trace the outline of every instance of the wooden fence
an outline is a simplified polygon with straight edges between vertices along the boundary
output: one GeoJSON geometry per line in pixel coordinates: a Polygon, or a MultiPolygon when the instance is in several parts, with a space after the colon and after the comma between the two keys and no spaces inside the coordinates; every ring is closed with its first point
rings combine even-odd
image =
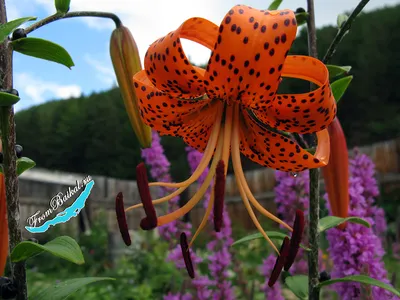
{"type": "MultiPolygon", "coordinates": [[[[114,209],[114,200],[118,192],[123,192],[126,206],[140,202],[135,181],[122,180],[89,174],[72,174],[35,168],[23,174],[20,178],[21,220],[21,226],[27,226],[26,219],[38,211],[43,212],[48,209],[51,198],[60,192],[65,193],[69,187],[73,187],[77,180],[82,180],[86,175],[91,175],[95,183],[94,187],[85,207],[78,218],[74,218],[65,224],[57,225],[73,237],[82,227],[87,227],[88,222],[102,211],[106,211],[108,231],[112,236],[117,236],[117,226],[114,209]]],[[[359,147],[360,151],[369,155],[376,164],[379,182],[387,187],[400,187],[400,138],[376,144],[366,147],[359,147]]],[[[276,183],[273,169],[262,168],[245,173],[249,186],[256,197],[264,207],[274,212],[275,210],[273,189],[276,183]]],[[[240,224],[245,228],[254,228],[241,201],[235,180],[233,176],[228,176],[226,184],[226,201],[231,218],[236,224],[240,224]]],[[[137,228],[143,215],[142,209],[127,214],[129,227],[133,229],[137,228]]],[[[199,224],[204,212],[201,203],[191,212],[191,219],[195,226],[199,224]]],[[[197,185],[192,185],[184,196],[188,198],[197,190],[197,185]]],[[[24,237],[28,238],[32,235],[22,227],[24,237]]],[[[158,188],[152,188],[153,197],[157,196],[158,188]]],[[[40,234],[35,234],[36,238],[40,238],[40,234]]]]}

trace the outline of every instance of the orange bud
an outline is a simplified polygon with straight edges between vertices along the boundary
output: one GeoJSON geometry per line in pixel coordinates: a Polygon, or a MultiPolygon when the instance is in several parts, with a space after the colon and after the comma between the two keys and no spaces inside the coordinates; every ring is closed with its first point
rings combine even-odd
{"type": "Polygon", "coordinates": [[[113,31],[110,42],[110,54],[116,76],[129,118],[134,131],[142,147],[146,148],[151,146],[152,135],[151,134],[151,128],[142,121],[133,84],[133,76],[142,69],[141,63],[137,46],[129,29],[123,26],[120,26],[113,31]]]}
{"type": "MultiPolygon", "coordinates": [[[[323,175],[325,183],[325,189],[328,195],[332,213],[335,216],[344,218],[348,216],[349,202],[349,166],[348,151],[345,136],[337,116],[329,126],[328,130],[330,137],[330,157],[328,165],[322,168],[323,175]]],[[[338,226],[341,230],[345,228],[345,223],[338,226]]]]}
{"type": "Polygon", "coordinates": [[[0,276],[2,276],[4,272],[7,260],[8,252],[8,229],[7,216],[6,209],[7,211],[6,200],[6,195],[4,178],[3,174],[0,174],[0,276]]]}

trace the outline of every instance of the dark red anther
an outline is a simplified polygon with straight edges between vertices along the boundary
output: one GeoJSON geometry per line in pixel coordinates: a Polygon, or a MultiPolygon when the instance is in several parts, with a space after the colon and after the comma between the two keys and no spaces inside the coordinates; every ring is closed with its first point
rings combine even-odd
{"type": "Polygon", "coordinates": [[[140,226],[142,230],[151,230],[155,228],[157,226],[154,226],[154,222],[150,221],[151,220],[147,217],[146,217],[142,219],[140,223],[140,226]]]}
{"type": "Polygon", "coordinates": [[[284,238],[280,251],[280,255],[277,258],[275,264],[268,282],[268,286],[271,287],[273,286],[279,277],[280,274],[287,258],[289,251],[290,244],[288,236],[284,238]]]}
{"type": "Polygon", "coordinates": [[[194,268],[193,265],[188,247],[187,238],[185,233],[183,231],[180,236],[180,244],[186,268],[189,276],[193,279],[195,278],[194,268]]]}
{"type": "Polygon", "coordinates": [[[124,243],[128,246],[132,245],[131,244],[131,240],[126,219],[126,216],[124,207],[123,196],[122,192],[119,192],[116,198],[115,204],[115,208],[117,217],[118,224],[124,243]]]}
{"type": "Polygon", "coordinates": [[[296,215],[294,223],[293,228],[292,236],[290,240],[290,247],[288,257],[287,259],[284,268],[287,272],[295,260],[297,254],[299,249],[303,234],[305,224],[304,215],[303,211],[299,210],[296,210],[296,215]]]}
{"type": "Polygon", "coordinates": [[[214,189],[214,228],[216,232],[220,232],[222,226],[223,220],[224,197],[225,191],[225,180],[226,182],[225,173],[225,165],[224,163],[221,159],[218,163],[216,170],[216,173],[214,189]]]}
{"type": "Polygon", "coordinates": [[[149,187],[146,167],[143,162],[138,165],[136,169],[137,173],[137,184],[142,204],[147,217],[145,218],[147,220],[145,221],[142,220],[141,225],[142,229],[149,230],[153,229],[157,227],[157,217],[155,209],[152,200],[149,187]],[[142,227],[142,223],[144,223],[144,228],[142,227]]]}

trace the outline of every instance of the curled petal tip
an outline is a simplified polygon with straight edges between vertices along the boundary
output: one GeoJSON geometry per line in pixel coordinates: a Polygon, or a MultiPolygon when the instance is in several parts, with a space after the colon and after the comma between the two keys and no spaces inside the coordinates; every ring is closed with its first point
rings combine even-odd
{"type": "Polygon", "coordinates": [[[115,204],[115,208],[117,217],[118,224],[124,243],[128,246],[132,245],[131,244],[131,240],[130,236],[126,219],[126,216],[124,208],[123,196],[122,192],[119,192],[116,198],[115,204]]]}
{"type": "Polygon", "coordinates": [[[290,240],[290,244],[288,256],[285,263],[284,268],[285,271],[288,271],[291,266],[295,260],[296,257],[299,249],[303,234],[305,223],[304,215],[303,211],[299,210],[296,210],[296,215],[293,227],[293,231],[292,236],[290,240]]]}
{"type": "Polygon", "coordinates": [[[277,258],[275,264],[268,282],[268,286],[271,287],[275,284],[278,279],[286,260],[289,253],[290,244],[288,236],[284,238],[280,251],[280,255],[277,258]]]}
{"type": "Polygon", "coordinates": [[[188,274],[193,280],[195,277],[194,269],[193,264],[191,258],[190,252],[188,246],[186,234],[183,231],[180,236],[180,244],[182,252],[183,257],[188,274]]]}
{"type": "Polygon", "coordinates": [[[225,165],[224,163],[221,159],[218,163],[216,170],[216,174],[214,190],[215,199],[214,206],[214,228],[216,232],[220,232],[222,226],[223,220],[224,197],[225,191],[225,165]]]}
{"type": "Polygon", "coordinates": [[[151,146],[152,137],[151,132],[151,128],[144,123],[141,117],[137,101],[137,98],[133,84],[133,76],[138,72],[142,70],[138,49],[133,37],[128,28],[124,26],[121,26],[113,31],[110,42],[110,53],[114,69],[125,106],[128,115],[133,129],[141,146],[146,148],[151,146]]]}

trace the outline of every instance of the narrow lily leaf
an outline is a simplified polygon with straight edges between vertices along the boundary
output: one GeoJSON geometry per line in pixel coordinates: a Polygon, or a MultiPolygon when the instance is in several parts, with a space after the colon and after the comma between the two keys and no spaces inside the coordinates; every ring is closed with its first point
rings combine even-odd
{"type": "Polygon", "coordinates": [[[334,97],[337,103],[341,99],[348,87],[353,78],[353,76],[348,76],[337,80],[331,84],[332,92],[334,97]]]}
{"type": "Polygon", "coordinates": [[[67,51],[61,46],[50,41],[38,38],[31,38],[26,38],[18,39],[12,42],[13,50],[21,53],[27,55],[46,60],[51,61],[64,65],[70,69],[74,64],[71,57],[67,51]]]}
{"type": "Polygon", "coordinates": [[[277,10],[281,4],[282,2],[282,0],[274,0],[270,5],[268,8],[268,10],[277,10]]]}
{"type": "Polygon", "coordinates": [[[29,21],[32,21],[38,19],[35,17],[23,17],[25,18],[21,18],[13,20],[5,24],[0,25],[0,43],[3,43],[6,38],[17,28],[21,25],[29,21]]]}
{"type": "Polygon", "coordinates": [[[83,287],[89,284],[100,281],[111,280],[115,280],[114,278],[102,277],[88,277],[84,278],[77,278],[71,279],[55,284],[48,288],[47,288],[29,298],[35,300],[60,300],[65,299],[78,290],[83,287]]]}
{"type": "Polygon", "coordinates": [[[318,228],[319,232],[323,232],[329,229],[337,226],[345,222],[357,223],[369,228],[371,227],[370,223],[363,219],[358,217],[352,217],[342,218],[334,216],[328,216],[321,219],[320,219],[318,228]]]}
{"type": "Polygon", "coordinates": [[[346,14],[339,14],[337,18],[337,25],[339,29],[343,26],[343,24],[347,21],[348,17],[346,14]]]}
{"type": "Polygon", "coordinates": [[[20,99],[20,97],[10,93],[4,92],[0,92],[0,106],[10,106],[16,104],[20,99]]]}
{"type": "MultiPolygon", "coordinates": [[[[231,246],[235,246],[241,244],[249,242],[256,239],[264,239],[263,235],[260,233],[255,233],[242,238],[234,242],[231,246]]],[[[283,233],[274,231],[266,231],[266,235],[267,234],[269,238],[277,240],[281,242],[283,241],[285,237],[289,237],[290,238],[289,236],[283,233]]],[[[309,251],[311,250],[307,247],[301,244],[300,247],[307,251],[309,251]]]]}
{"type": "Polygon", "coordinates": [[[304,275],[296,275],[294,276],[290,276],[286,277],[285,282],[285,284],[298,298],[302,300],[304,299],[308,299],[308,276],[304,275]]]}
{"type": "Polygon", "coordinates": [[[387,290],[397,296],[400,296],[400,291],[392,287],[392,286],[370,277],[365,275],[350,275],[352,276],[347,276],[342,278],[338,278],[332,279],[318,283],[319,287],[321,287],[329,285],[340,282],[357,282],[370,285],[376,286],[387,290]]]}
{"type": "Polygon", "coordinates": [[[303,12],[301,13],[297,13],[295,14],[297,25],[298,26],[300,26],[306,24],[308,18],[308,14],[307,12],[303,12]]]}
{"type": "Polygon", "coordinates": [[[36,164],[34,161],[27,157],[22,157],[18,159],[17,160],[17,174],[18,176],[22,174],[24,172],[34,167],[36,164]]]}
{"type": "Polygon", "coordinates": [[[62,13],[64,14],[68,12],[70,8],[70,1],[72,0],[55,0],[55,6],[58,13],[62,13]]]}
{"type": "Polygon", "coordinates": [[[43,245],[36,243],[28,241],[24,241],[20,243],[16,246],[12,252],[10,257],[12,262],[18,262],[23,261],[29,258],[37,255],[45,251],[50,253],[56,256],[64,259],[79,265],[84,263],[83,255],[79,246],[73,238],[66,236],[61,236],[43,245]]]}
{"type": "Polygon", "coordinates": [[[331,80],[332,79],[338,76],[345,75],[350,71],[352,67],[350,66],[344,66],[330,65],[326,65],[327,68],[329,72],[329,76],[331,80]]]}

